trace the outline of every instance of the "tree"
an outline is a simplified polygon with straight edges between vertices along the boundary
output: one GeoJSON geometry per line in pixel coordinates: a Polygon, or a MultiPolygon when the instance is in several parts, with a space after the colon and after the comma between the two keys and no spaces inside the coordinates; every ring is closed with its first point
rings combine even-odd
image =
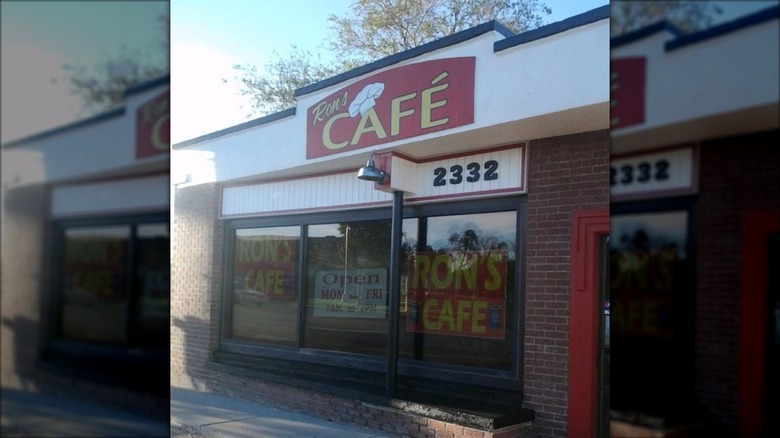
{"type": "Polygon", "coordinates": [[[351,15],[340,17],[333,15],[329,17],[333,34],[330,41],[330,48],[341,62],[325,65],[315,62],[309,51],[301,51],[294,47],[288,57],[282,57],[275,53],[275,59],[265,65],[264,73],[251,65],[237,65],[233,68],[237,73],[233,80],[239,81],[240,93],[252,99],[251,116],[287,109],[295,105],[294,90],[301,87],[384,57],[409,49],[494,19],[500,22],[514,32],[522,32],[542,26],[544,16],[552,11],[538,0],[355,0],[351,6],[351,15]]]}
{"type": "Polygon", "coordinates": [[[161,29],[162,36],[158,42],[159,48],[166,55],[161,57],[162,61],[154,59],[150,54],[156,50],[152,49],[142,52],[138,50],[131,50],[123,45],[117,53],[104,52],[100,61],[92,69],[82,65],[63,64],[63,79],[70,84],[72,93],[81,97],[82,101],[82,110],[87,113],[93,114],[119,106],[123,103],[125,90],[129,87],[161,76],[169,72],[169,66],[167,53],[169,49],[169,16],[161,15],[158,19],[161,29]]]}
{"type": "Polygon", "coordinates": [[[331,49],[340,57],[358,66],[426,43],[494,19],[499,21],[514,32],[519,33],[541,26],[543,22],[541,13],[550,14],[551,10],[536,0],[398,0],[356,0],[352,6],[353,16],[341,17],[331,15],[329,19],[336,36],[331,42],[331,49]]]}
{"type": "MultiPolygon", "coordinates": [[[[232,67],[238,74],[233,78],[240,83],[240,95],[249,97],[251,104],[249,116],[271,113],[294,107],[295,103],[294,90],[339,73],[340,69],[336,66],[313,62],[314,56],[308,51],[292,46],[291,50],[285,58],[274,51],[273,60],[265,65],[266,74],[261,74],[256,67],[250,64],[237,64],[232,67]]],[[[224,78],[223,83],[228,81],[224,78]]]]}
{"type": "Polygon", "coordinates": [[[673,0],[669,1],[611,1],[610,6],[611,25],[610,30],[612,36],[616,36],[630,32],[662,20],[666,20],[684,32],[693,32],[711,26],[714,16],[722,13],[722,9],[714,2],[683,0],[673,0]]]}

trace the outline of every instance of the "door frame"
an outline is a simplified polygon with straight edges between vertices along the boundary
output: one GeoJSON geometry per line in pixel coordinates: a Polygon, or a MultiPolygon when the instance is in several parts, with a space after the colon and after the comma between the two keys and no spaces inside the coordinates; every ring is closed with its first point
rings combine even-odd
{"type": "Polygon", "coordinates": [[[570,299],[568,385],[568,437],[595,437],[597,420],[597,399],[598,369],[597,365],[599,332],[599,312],[603,311],[599,302],[599,242],[601,236],[609,235],[610,227],[609,209],[594,209],[573,212],[572,221],[571,260],[571,279],[570,299]]]}
{"type": "Polygon", "coordinates": [[[740,436],[761,436],[763,432],[763,418],[765,402],[767,322],[765,315],[768,284],[768,265],[767,261],[769,246],[767,237],[772,233],[780,232],[780,209],[746,211],[743,215],[741,252],[742,258],[740,289],[740,333],[739,356],[739,424],[740,436]]]}

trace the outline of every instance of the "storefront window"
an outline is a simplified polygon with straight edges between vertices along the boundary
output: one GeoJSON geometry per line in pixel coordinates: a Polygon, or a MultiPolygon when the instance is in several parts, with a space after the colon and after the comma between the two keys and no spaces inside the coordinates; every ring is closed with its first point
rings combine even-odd
{"type": "Polygon", "coordinates": [[[169,341],[170,275],[169,224],[149,218],[140,221],[105,220],[106,224],[61,223],[62,252],[59,259],[59,273],[62,278],[58,324],[58,337],[63,340],[146,347],[167,348],[169,341]]]}
{"type": "Polygon", "coordinates": [[[128,243],[130,238],[131,226],[98,226],[66,229],[64,235],[63,290],[61,313],[61,337],[73,340],[124,343],[128,340],[126,306],[128,297],[126,292],[128,243]]]}
{"type": "Polygon", "coordinates": [[[135,290],[135,331],[140,343],[160,347],[167,347],[170,343],[169,337],[170,323],[170,240],[168,224],[154,223],[156,224],[140,224],[137,228],[136,249],[135,290]]]}
{"type": "Polygon", "coordinates": [[[297,339],[298,302],[297,300],[300,227],[287,227],[259,228],[240,229],[235,231],[233,273],[231,334],[234,339],[259,340],[272,343],[296,345],[297,339]]]}
{"type": "MultiPolygon", "coordinates": [[[[232,280],[227,280],[229,305],[225,310],[227,333],[223,345],[227,350],[241,353],[255,351],[255,346],[230,341],[258,341],[257,347],[283,345],[296,348],[261,350],[274,357],[297,359],[301,349],[307,349],[305,361],[317,357],[339,363],[347,361],[375,366],[388,354],[391,225],[389,210],[358,211],[345,215],[330,212],[316,215],[235,221],[230,224],[232,280]],[[336,356],[329,353],[346,353],[353,356],[336,356]]],[[[481,368],[500,378],[513,375],[518,366],[517,241],[519,201],[515,210],[503,211],[506,201],[492,200],[453,205],[413,206],[408,209],[402,227],[398,357],[413,366],[433,364],[449,366],[452,373],[464,372],[460,367],[481,368]]]]}
{"type": "Polygon", "coordinates": [[[512,369],[515,347],[512,342],[515,330],[514,315],[515,266],[517,259],[515,250],[517,216],[515,211],[418,218],[417,241],[411,244],[403,275],[402,324],[400,339],[400,356],[424,361],[505,370],[512,369]]]}
{"type": "Polygon", "coordinates": [[[306,273],[309,287],[306,296],[306,320],[304,326],[304,347],[374,355],[386,354],[388,319],[388,283],[391,224],[389,220],[375,220],[314,225],[308,226],[306,273]]]}
{"type": "Polygon", "coordinates": [[[611,371],[611,401],[613,409],[644,412],[664,417],[684,412],[692,394],[693,366],[691,320],[682,316],[693,313],[693,286],[690,279],[690,262],[688,228],[689,211],[664,211],[632,214],[613,214],[611,219],[610,254],[611,371]],[[677,395],[671,401],[667,395],[672,391],[677,395]]]}

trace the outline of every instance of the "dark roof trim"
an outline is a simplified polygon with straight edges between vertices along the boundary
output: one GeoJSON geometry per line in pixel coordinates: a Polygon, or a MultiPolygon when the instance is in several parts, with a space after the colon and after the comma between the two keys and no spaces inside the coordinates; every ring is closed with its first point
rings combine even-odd
{"type": "MultiPolygon", "coordinates": [[[[122,106],[91,117],[38,133],[9,142],[2,145],[3,148],[10,148],[15,147],[45,138],[53,135],[57,135],[74,129],[78,129],[124,115],[126,111],[124,105],[122,106]]],[[[161,86],[170,84],[170,74],[166,75],[128,87],[123,93],[124,97],[161,86]]]]}
{"type": "Polygon", "coordinates": [[[124,96],[138,93],[157,87],[165,85],[169,85],[170,81],[170,76],[171,75],[167,74],[141,83],[136,84],[127,88],[124,92],[124,96]]]}
{"type": "Polygon", "coordinates": [[[527,43],[554,35],[560,33],[605,19],[608,19],[610,15],[609,5],[607,4],[584,13],[553,23],[516,35],[494,43],[494,51],[497,52],[512,47],[527,43]]]}
{"type": "Polygon", "coordinates": [[[672,51],[681,47],[724,35],[736,31],[780,17],[780,5],[774,6],[720,25],[704,30],[700,32],[684,36],[668,42],[665,45],[665,51],[672,51]]]}
{"type": "Polygon", "coordinates": [[[633,42],[644,38],[661,31],[667,31],[673,34],[677,38],[685,36],[685,33],[670,23],[665,20],[663,20],[634,31],[611,38],[610,43],[610,47],[613,48],[633,42]]]}
{"type": "Polygon", "coordinates": [[[493,20],[482,24],[430,42],[359,67],[333,77],[305,86],[295,90],[295,96],[297,97],[311,93],[382,68],[440,49],[466,41],[491,31],[496,31],[508,38],[515,34],[497,21],[493,20]]]}
{"type": "Polygon", "coordinates": [[[294,107],[240,124],[217,131],[198,137],[178,143],[172,146],[173,149],[178,149],[193,145],[204,141],[217,138],[246,129],[276,121],[296,114],[296,108],[294,107]]]}
{"type": "Polygon", "coordinates": [[[96,116],[58,127],[54,128],[3,144],[2,148],[10,148],[25,145],[32,141],[37,141],[47,137],[61,134],[68,131],[85,127],[94,124],[100,123],[113,118],[124,116],[125,112],[125,106],[105,112],[96,116]]]}

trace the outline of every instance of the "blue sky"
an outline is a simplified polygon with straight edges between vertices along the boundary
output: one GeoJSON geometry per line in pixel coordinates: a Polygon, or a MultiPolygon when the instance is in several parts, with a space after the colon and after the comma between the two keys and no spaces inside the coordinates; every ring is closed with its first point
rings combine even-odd
{"type": "MultiPolygon", "coordinates": [[[[292,44],[327,58],[326,42],[329,32],[327,17],[331,14],[346,15],[352,0],[171,0],[170,5],[171,22],[172,138],[174,143],[247,121],[246,99],[238,96],[235,84],[221,81],[234,75],[232,64],[251,64],[261,67],[270,59],[274,51],[284,53],[292,44]]],[[[0,3],[2,23],[2,143],[69,123],[86,116],[79,113],[79,100],[68,93],[67,84],[52,79],[61,77],[63,63],[79,63],[89,66],[100,60],[100,53],[116,51],[123,43],[129,48],[149,52],[160,32],[157,17],[170,9],[167,1],[109,1],[11,2],[4,0],[0,3]]],[[[547,22],[555,22],[606,4],[608,0],[545,0],[554,13],[546,18],[547,22]]],[[[750,11],[771,6],[772,2],[723,2],[725,12],[722,21],[750,11]]]]}
{"type": "Polygon", "coordinates": [[[69,63],[91,66],[100,59],[101,54],[115,52],[124,44],[129,48],[141,50],[158,61],[167,56],[158,44],[163,33],[156,17],[168,12],[168,4],[164,1],[109,2],[77,1],[51,2],[47,1],[17,2],[1,1],[0,6],[2,53],[0,78],[2,99],[2,143],[69,123],[87,115],[80,113],[79,100],[70,94],[68,85],[59,79],[63,76],[62,64],[69,63]]]}
{"type": "MultiPolygon", "coordinates": [[[[237,96],[238,88],[234,82],[223,83],[222,79],[234,78],[233,64],[251,64],[261,68],[271,59],[274,51],[283,53],[293,45],[319,55],[323,61],[328,60],[327,40],[330,35],[328,17],[331,13],[340,16],[346,15],[353,0],[314,1],[310,0],[290,0],[283,2],[268,0],[199,1],[171,0],[172,30],[172,103],[172,143],[179,142],[247,121],[248,101],[237,96]]],[[[608,0],[546,0],[546,4],[553,10],[553,14],[546,17],[547,22],[554,22],[607,4],[608,0]]]]}
{"type": "MultiPolygon", "coordinates": [[[[187,0],[171,0],[172,28],[172,123],[171,137],[173,144],[247,121],[249,101],[238,96],[238,88],[235,82],[223,83],[222,79],[234,78],[233,64],[251,64],[261,68],[271,59],[274,51],[283,53],[293,45],[318,55],[324,60],[328,59],[327,41],[330,33],[327,17],[331,14],[342,16],[347,14],[352,0],[290,0],[283,2],[271,0],[234,0],[227,2],[212,0],[195,2],[187,0]]],[[[546,23],[556,22],[607,4],[609,0],[541,0],[552,9],[552,14],[546,17],[546,23]]],[[[733,2],[723,2],[724,13],[720,20],[732,19],[735,15],[770,6],[767,2],[733,2]]]]}

